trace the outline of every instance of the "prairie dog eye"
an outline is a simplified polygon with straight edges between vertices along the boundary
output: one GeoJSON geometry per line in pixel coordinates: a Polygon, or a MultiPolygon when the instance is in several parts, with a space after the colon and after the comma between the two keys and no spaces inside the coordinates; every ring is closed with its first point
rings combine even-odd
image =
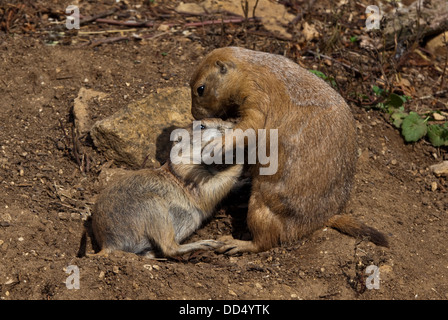
{"type": "Polygon", "coordinates": [[[205,89],[205,85],[203,85],[197,88],[197,92],[199,96],[203,96],[203,94],[205,89]]]}
{"type": "Polygon", "coordinates": [[[202,124],[200,126],[201,131],[202,130],[206,129],[206,126],[202,124]]]}

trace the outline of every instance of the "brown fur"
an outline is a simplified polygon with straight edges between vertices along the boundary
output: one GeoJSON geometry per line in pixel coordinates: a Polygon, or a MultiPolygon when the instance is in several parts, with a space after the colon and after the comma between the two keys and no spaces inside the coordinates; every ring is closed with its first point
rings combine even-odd
{"type": "MultiPolygon", "coordinates": [[[[175,164],[169,161],[159,169],[146,169],[130,172],[103,191],[95,205],[92,217],[92,229],[94,238],[101,250],[97,255],[107,255],[110,251],[119,250],[137,253],[152,258],[159,256],[171,257],[200,249],[212,249],[221,246],[221,242],[213,240],[205,240],[184,244],[179,244],[200,227],[203,221],[211,217],[217,204],[228,194],[242,172],[242,165],[232,165],[216,167],[212,165],[208,166],[204,164],[175,164]]],[[[227,122],[220,119],[209,119],[201,121],[206,129],[217,129],[210,136],[219,137],[224,134],[225,130],[233,127],[233,123],[227,122]]],[[[191,137],[192,129],[188,127],[191,137]]],[[[206,142],[200,141],[201,145],[206,142]]]]}
{"type": "MultiPolygon", "coordinates": [[[[323,226],[332,216],[341,213],[349,197],[355,170],[357,155],[356,132],[354,120],[349,108],[341,96],[324,81],[283,56],[276,55],[233,47],[228,47],[215,50],[208,54],[195,71],[190,82],[192,93],[192,114],[197,119],[212,117],[226,118],[236,116],[242,118],[234,129],[278,129],[278,171],[272,175],[259,175],[260,164],[253,165],[251,169],[253,184],[247,222],[253,237],[253,241],[226,240],[227,245],[219,249],[228,253],[264,251],[280,243],[298,239],[323,226]],[[201,96],[198,90],[200,86],[205,86],[201,96]]],[[[347,220],[340,220],[341,225],[347,220]]]]}

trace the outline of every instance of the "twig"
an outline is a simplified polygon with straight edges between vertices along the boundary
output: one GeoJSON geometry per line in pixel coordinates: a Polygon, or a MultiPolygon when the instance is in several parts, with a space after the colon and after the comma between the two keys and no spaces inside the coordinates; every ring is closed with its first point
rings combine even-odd
{"type": "Polygon", "coordinates": [[[444,80],[447,68],[448,68],[448,40],[445,32],[444,36],[445,50],[446,48],[445,59],[445,64],[444,66],[439,89],[442,90],[444,84],[444,80]]]}
{"type": "MultiPolygon", "coordinates": [[[[368,77],[371,75],[366,73],[365,73],[354,67],[343,62],[337,60],[329,56],[315,52],[311,50],[307,50],[306,52],[311,54],[319,58],[320,57],[324,58],[331,61],[341,65],[346,68],[351,70],[354,71],[360,75],[364,77],[368,77]]],[[[375,80],[384,84],[387,82],[383,80],[375,77],[375,80]]]]}
{"type": "Polygon", "coordinates": [[[79,30],[78,35],[89,35],[98,34],[115,33],[133,32],[135,32],[138,30],[134,28],[132,29],[126,29],[112,30],[94,31],[80,31],[79,30]]]}
{"type": "Polygon", "coordinates": [[[163,32],[158,34],[152,35],[154,34],[141,36],[139,35],[126,36],[114,37],[108,38],[95,40],[84,43],[78,46],[78,47],[82,47],[86,46],[95,47],[104,44],[110,43],[127,40],[131,40],[152,39],[157,38],[159,37],[168,34],[172,33],[170,32],[163,32]]]}
{"type": "MultiPolygon", "coordinates": [[[[191,27],[202,26],[220,24],[222,24],[241,23],[245,21],[245,18],[233,18],[229,19],[215,20],[210,20],[201,22],[197,22],[187,23],[182,26],[186,27],[191,27]]],[[[257,18],[248,18],[247,21],[254,22],[259,21],[259,19],[257,18]]],[[[176,26],[178,25],[173,25],[176,26]]]]}
{"type": "Polygon", "coordinates": [[[81,158],[79,152],[79,142],[77,138],[76,130],[72,126],[71,131],[72,139],[73,149],[72,149],[74,157],[78,165],[80,170],[83,171],[82,168],[82,163],[81,158]]]}
{"type": "Polygon", "coordinates": [[[59,119],[60,127],[64,135],[65,141],[65,148],[68,149],[69,143],[69,139],[65,130],[63,123],[61,119],[59,119]]]}
{"type": "MultiPolygon", "coordinates": [[[[89,23],[94,22],[100,19],[108,16],[111,15],[117,11],[117,8],[113,8],[113,9],[106,11],[90,17],[83,17],[79,22],[81,26],[85,25],[89,23]]],[[[61,31],[66,28],[65,25],[66,24],[61,24],[57,26],[56,25],[55,31],[61,31]]]]}
{"type": "Polygon", "coordinates": [[[96,40],[94,40],[90,43],[87,43],[80,46],[83,46],[88,45],[91,47],[95,47],[103,44],[121,41],[125,40],[129,40],[132,38],[128,36],[121,36],[119,37],[114,37],[96,40]]]}
{"type": "Polygon", "coordinates": [[[278,34],[275,34],[271,32],[267,32],[256,30],[247,30],[247,34],[248,33],[260,36],[271,37],[279,40],[286,41],[291,41],[291,39],[290,37],[286,37],[278,34]]]}
{"type": "Polygon", "coordinates": [[[256,0],[256,1],[253,8],[252,17],[255,18],[255,15],[256,9],[258,5],[259,0],[256,0]]]}
{"type": "Polygon", "coordinates": [[[100,23],[102,23],[114,25],[128,26],[135,27],[153,27],[155,24],[151,22],[139,22],[125,21],[113,20],[109,19],[105,19],[99,18],[100,19],[96,19],[95,22],[100,23]]]}
{"type": "Polygon", "coordinates": [[[84,25],[88,23],[93,22],[101,18],[114,14],[117,10],[117,8],[112,8],[114,9],[109,10],[94,16],[90,17],[86,17],[80,20],[80,25],[84,25]]]}
{"type": "MultiPolygon", "coordinates": [[[[202,26],[219,24],[224,23],[226,24],[231,23],[241,23],[245,21],[245,18],[239,17],[234,18],[218,20],[210,20],[199,22],[193,22],[182,24],[172,23],[163,24],[169,27],[195,27],[202,26]]],[[[119,25],[133,27],[154,27],[156,23],[150,22],[140,22],[122,21],[106,19],[97,19],[96,22],[110,24],[115,25],[119,25]]],[[[257,21],[260,19],[254,18],[249,18],[248,21],[257,21]]]]}
{"type": "Polygon", "coordinates": [[[329,56],[315,52],[311,50],[307,50],[306,52],[311,54],[319,58],[321,57],[331,61],[339,64],[348,69],[352,70],[361,75],[363,75],[363,72],[362,72],[358,69],[343,62],[337,60],[329,56]]]}

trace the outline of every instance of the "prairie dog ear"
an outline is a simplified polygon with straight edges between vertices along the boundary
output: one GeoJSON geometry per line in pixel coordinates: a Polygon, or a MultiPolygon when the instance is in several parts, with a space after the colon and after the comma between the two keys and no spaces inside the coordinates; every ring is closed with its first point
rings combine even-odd
{"type": "Polygon", "coordinates": [[[220,72],[223,74],[227,73],[229,66],[230,68],[234,67],[234,64],[231,62],[223,62],[217,59],[216,64],[220,69],[220,72]]]}

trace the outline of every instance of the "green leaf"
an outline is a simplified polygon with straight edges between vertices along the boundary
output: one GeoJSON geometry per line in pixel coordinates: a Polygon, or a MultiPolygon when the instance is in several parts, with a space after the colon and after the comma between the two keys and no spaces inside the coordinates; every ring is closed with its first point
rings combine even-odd
{"type": "Polygon", "coordinates": [[[323,72],[316,70],[308,70],[312,73],[321,78],[325,80],[327,79],[327,77],[323,72]]]}
{"type": "Polygon", "coordinates": [[[377,96],[381,96],[383,94],[384,90],[375,85],[374,86],[373,84],[372,89],[377,96]]]}
{"type": "Polygon", "coordinates": [[[385,103],[388,107],[399,108],[403,105],[406,101],[403,97],[393,93],[391,93],[388,97],[385,103]]]}
{"type": "Polygon", "coordinates": [[[410,114],[403,112],[395,112],[391,115],[391,119],[393,123],[393,124],[396,128],[400,128],[402,124],[404,118],[405,118],[410,114]]]}
{"type": "Polygon", "coordinates": [[[427,134],[427,127],[426,123],[418,114],[414,112],[410,112],[410,114],[406,117],[404,119],[401,125],[402,130],[402,134],[407,142],[413,142],[417,141],[427,134]]]}
{"type": "Polygon", "coordinates": [[[432,145],[436,147],[444,146],[448,146],[448,129],[446,126],[442,127],[442,126],[434,124],[428,126],[428,137],[432,145]]]}

